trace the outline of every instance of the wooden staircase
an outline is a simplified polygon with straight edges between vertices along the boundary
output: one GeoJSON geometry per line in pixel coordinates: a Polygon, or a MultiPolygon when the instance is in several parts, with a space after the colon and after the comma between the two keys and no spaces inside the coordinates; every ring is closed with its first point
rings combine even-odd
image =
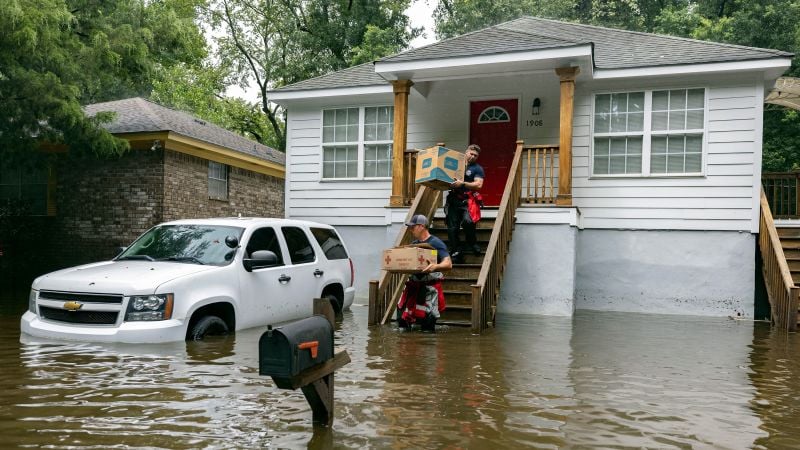
{"type": "MultiPolygon", "coordinates": [[[[443,286],[447,307],[437,323],[460,326],[472,326],[472,286],[477,284],[488,244],[491,237],[491,233],[495,223],[495,218],[482,218],[476,227],[476,235],[477,243],[481,248],[481,253],[477,255],[465,255],[463,264],[453,264],[453,269],[445,274],[443,286]]],[[[435,218],[429,228],[430,233],[440,238],[449,246],[446,223],[444,218],[435,218]]],[[[497,208],[487,208],[484,213],[492,210],[496,212],[497,208]]]]}
{"type": "Polygon", "coordinates": [[[796,287],[800,285],[800,228],[796,227],[776,227],[777,232],[792,279],[796,287]]]}
{"type": "Polygon", "coordinates": [[[770,207],[763,189],[761,195],[761,205],[759,237],[759,247],[762,259],[762,269],[769,300],[771,313],[771,322],[775,327],[792,332],[796,331],[800,322],[800,288],[798,284],[800,280],[800,228],[777,228],[774,222],[770,207]]]}
{"type": "MultiPolygon", "coordinates": [[[[521,200],[522,182],[522,168],[521,159],[523,152],[530,152],[533,147],[524,147],[523,142],[518,141],[501,201],[494,218],[483,219],[477,224],[476,237],[482,251],[481,255],[469,255],[463,264],[458,264],[446,274],[444,287],[447,307],[439,323],[470,326],[474,333],[480,333],[495,322],[496,307],[514,226],[516,210],[521,200]]],[[[368,321],[370,325],[389,323],[394,317],[396,306],[408,275],[382,271],[380,279],[370,281],[368,321]]],[[[442,219],[433,220],[435,212],[442,206],[442,193],[420,186],[409,209],[406,220],[417,214],[424,214],[432,224],[432,233],[447,241],[446,227],[442,219]]],[[[412,236],[404,226],[395,242],[395,246],[409,244],[412,236]]]]}

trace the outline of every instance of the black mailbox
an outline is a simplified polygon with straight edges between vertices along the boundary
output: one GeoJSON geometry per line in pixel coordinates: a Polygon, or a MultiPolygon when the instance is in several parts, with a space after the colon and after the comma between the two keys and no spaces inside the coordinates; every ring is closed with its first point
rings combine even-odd
{"type": "Polygon", "coordinates": [[[323,316],[313,316],[308,318],[295,321],[267,331],[261,337],[259,343],[259,373],[263,376],[271,376],[279,388],[293,389],[291,379],[306,369],[325,362],[333,358],[333,328],[330,322],[323,316]]]}

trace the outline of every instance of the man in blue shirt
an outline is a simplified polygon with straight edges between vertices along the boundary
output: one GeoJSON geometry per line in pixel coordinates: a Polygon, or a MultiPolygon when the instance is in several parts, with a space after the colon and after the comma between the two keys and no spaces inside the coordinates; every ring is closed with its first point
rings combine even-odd
{"type": "Polygon", "coordinates": [[[448,243],[453,262],[459,263],[463,262],[463,253],[470,252],[476,255],[480,254],[480,248],[477,244],[475,231],[476,225],[472,220],[468,211],[467,202],[468,195],[481,190],[485,176],[483,168],[476,162],[481,151],[479,145],[471,144],[466,151],[466,168],[463,180],[455,179],[451,184],[451,188],[447,197],[445,208],[446,219],[448,231],[448,243]],[[465,233],[466,247],[461,246],[459,238],[459,230],[463,227],[465,233]]]}
{"type": "Polygon", "coordinates": [[[409,328],[412,323],[419,323],[423,331],[435,331],[435,323],[446,306],[442,286],[443,274],[440,272],[452,269],[452,262],[446,246],[438,237],[431,235],[427,227],[428,221],[424,215],[414,215],[406,224],[414,238],[412,244],[427,243],[437,250],[437,261],[431,263],[420,272],[410,276],[398,305],[397,321],[400,328],[409,328]]]}

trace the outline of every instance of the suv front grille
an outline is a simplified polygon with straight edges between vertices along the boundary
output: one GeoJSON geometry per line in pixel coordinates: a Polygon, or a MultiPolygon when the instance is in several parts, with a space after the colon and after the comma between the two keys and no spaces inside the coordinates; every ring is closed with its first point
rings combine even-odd
{"type": "Polygon", "coordinates": [[[117,322],[118,311],[84,311],[86,310],[71,311],[39,305],[39,312],[44,319],[61,322],[84,324],[93,324],[112,325],[117,322]]]}
{"type": "Polygon", "coordinates": [[[46,291],[39,291],[39,299],[45,300],[66,301],[76,301],[82,303],[99,303],[122,304],[123,300],[123,296],[118,294],[103,294],[81,293],[46,291]]]}

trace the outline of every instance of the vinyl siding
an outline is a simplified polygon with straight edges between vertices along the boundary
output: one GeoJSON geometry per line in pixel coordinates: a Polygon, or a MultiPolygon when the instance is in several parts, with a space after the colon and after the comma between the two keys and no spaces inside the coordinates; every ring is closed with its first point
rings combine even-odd
{"type": "MultiPolygon", "coordinates": [[[[751,231],[756,230],[753,194],[760,180],[760,120],[763,86],[759,79],[750,76],[747,80],[728,80],[722,85],[701,84],[708,87],[707,140],[704,158],[705,176],[603,178],[590,176],[591,110],[592,95],[597,91],[590,88],[579,89],[576,94],[573,142],[573,204],[580,209],[582,228],[710,230],[751,231]]],[[[680,88],[673,81],[672,88],[680,88]]]]}

